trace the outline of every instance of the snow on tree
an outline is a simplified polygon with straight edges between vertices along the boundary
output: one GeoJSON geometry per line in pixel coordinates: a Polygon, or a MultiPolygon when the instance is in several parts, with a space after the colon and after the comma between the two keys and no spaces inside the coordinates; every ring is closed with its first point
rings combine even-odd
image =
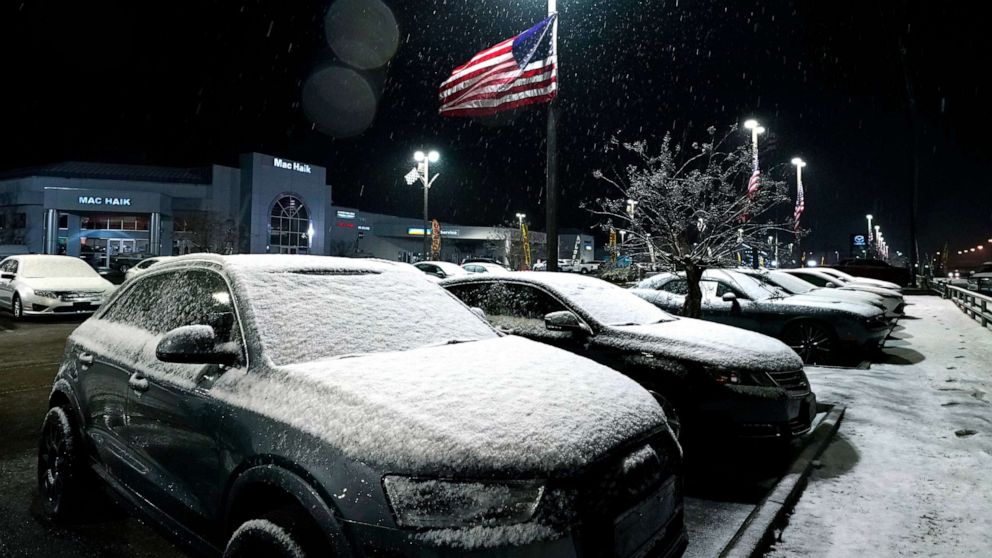
{"type": "Polygon", "coordinates": [[[597,169],[593,175],[613,186],[616,195],[599,198],[584,207],[603,218],[602,227],[627,230],[624,251],[641,259],[664,264],[685,272],[689,288],[682,315],[699,318],[702,297],[699,282],[704,269],[716,266],[739,265],[741,253],[746,247],[755,252],[768,244],[768,235],[783,232],[793,234],[790,211],[784,208],[790,200],[785,182],[772,179],[762,172],[759,188],[751,196],[747,196],[747,186],[753,170],[749,145],[730,146],[739,129],[731,126],[723,137],[718,137],[716,127],[706,129],[708,140],[701,143],[694,142],[687,148],[673,144],[671,134],[666,134],[657,150],[652,150],[647,141],[624,142],[612,137],[608,151],[621,147],[620,158],[624,168],[607,174],[597,169]]]}

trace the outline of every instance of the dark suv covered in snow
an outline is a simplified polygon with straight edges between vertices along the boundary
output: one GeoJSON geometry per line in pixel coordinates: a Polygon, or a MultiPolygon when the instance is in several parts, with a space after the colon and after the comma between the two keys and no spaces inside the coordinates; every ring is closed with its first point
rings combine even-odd
{"type": "Polygon", "coordinates": [[[304,256],[230,256],[190,255],[163,262],[125,284],[102,310],[71,334],[52,391],[39,448],[38,481],[45,511],[57,521],[87,511],[89,492],[102,484],[118,502],[151,519],[189,549],[209,556],[330,556],[481,555],[600,556],[680,556],[686,544],[681,487],[681,450],[655,398],[626,377],[593,362],[541,344],[500,334],[470,309],[407,264],[304,256]]]}
{"type": "Polygon", "coordinates": [[[728,326],[673,316],[624,289],[598,279],[563,273],[535,272],[496,277],[474,276],[444,280],[441,284],[469,305],[483,309],[491,323],[507,332],[575,352],[626,374],[657,395],[670,421],[689,433],[754,438],[787,439],[809,431],[816,409],[816,401],[805,375],[801,359],[785,344],[768,336],[728,326]]]}

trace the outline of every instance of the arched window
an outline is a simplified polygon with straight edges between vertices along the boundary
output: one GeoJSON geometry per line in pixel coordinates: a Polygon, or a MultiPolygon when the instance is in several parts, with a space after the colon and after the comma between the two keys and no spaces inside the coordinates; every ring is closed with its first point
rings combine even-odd
{"type": "Polygon", "coordinates": [[[310,243],[310,219],[308,209],[300,199],[292,195],[284,195],[276,200],[271,210],[269,251],[274,253],[291,254],[308,254],[310,243]]]}

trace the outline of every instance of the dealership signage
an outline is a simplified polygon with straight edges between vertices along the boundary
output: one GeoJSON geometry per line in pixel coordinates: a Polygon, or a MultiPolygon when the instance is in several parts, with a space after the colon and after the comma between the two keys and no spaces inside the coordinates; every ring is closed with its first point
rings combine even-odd
{"type": "Polygon", "coordinates": [[[311,166],[307,164],[291,161],[276,157],[273,161],[274,166],[280,168],[308,174],[312,174],[311,166]]]}
{"type": "Polygon", "coordinates": [[[356,218],[356,212],[351,211],[338,210],[336,213],[337,217],[342,218],[348,219],[352,219],[356,218]]]}
{"type": "MultiPolygon", "coordinates": [[[[425,232],[423,228],[416,227],[412,227],[407,229],[407,234],[415,236],[424,236],[425,232]]],[[[443,229],[439,232],[443,236],[458,236],[458,230],[443,229]]],[[[427,229],[428,233],[426,233],[430,235],[431,229],[427,229]]]]}
{"type": "Polygon", "coordinates": [[[851,234],[851,241],[852,247],[857,248],[863,248],[867,246],[867,242],[865,234],[851,234]]]}
{"type": "Polygon", "coordinates": [[[94,196],[78,196],[78,203],[82,205],[113,206],[131,206],[131,198],[112,197],[94,196]]]}

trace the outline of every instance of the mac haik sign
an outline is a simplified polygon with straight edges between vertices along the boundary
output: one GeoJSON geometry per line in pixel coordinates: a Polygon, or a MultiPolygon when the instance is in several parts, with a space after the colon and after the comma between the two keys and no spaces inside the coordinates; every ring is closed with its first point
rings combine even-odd
{"type": "Polygon", "coordinates": [[[81,205],[108,206],[132,206],[131,198],[127,197],[115,197],[93,196],[86,196],[82,195],[78,197],[78,203],[81,205]]]}

